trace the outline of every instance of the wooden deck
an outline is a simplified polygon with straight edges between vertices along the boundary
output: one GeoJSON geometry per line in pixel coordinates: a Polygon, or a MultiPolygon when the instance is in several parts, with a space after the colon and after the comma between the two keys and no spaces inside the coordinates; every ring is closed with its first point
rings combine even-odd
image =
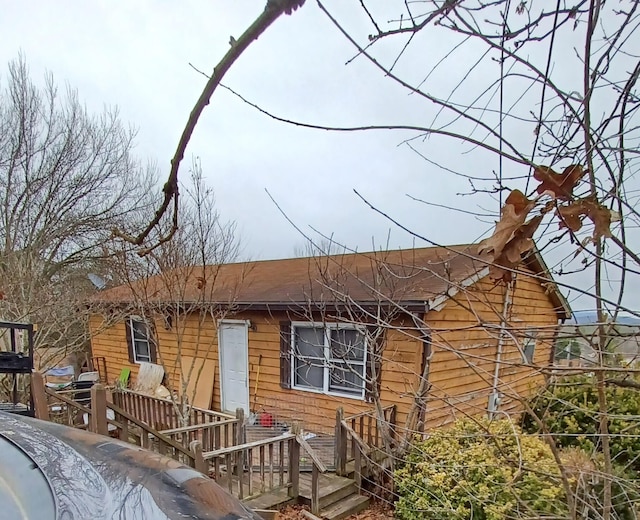
{"type": "MultiPolygon", "coordinates": [[[[45,389],[42,383],[37,408],[48,420],[51,401],[64,403],[67,411],[88,416],[89,430],[102,434],[117,433],[121,439],[155,451],[191,466],[209,476],[252,509],[272,510],[289,503],[299,503],[309,506],[312,512],[327,520],[340,520],[367,507],[369,498],[358,494],[369,458],[376,453],[344,419],[340,409],[337,437],[316,435],[304,436],[297,423],[293,423],[290,432],[271,428],[246,428],[244,415],[240,409],[235,418],[212,411],[193,409],[196,424],[159,431],[128,411],[107,400],[106,389],[101,385],[95,385],[91,390],[91,409],[60,393],[45,389]],[[322,458],[332,459],[333,443],[339,439],[340,476],[329,471],[322,458]],[[360,455],[354,460],[353,478],[350,478],[350,454],[360,455]]],[[[121,401],[123,405],[160,425],[166,425],[170,421],[173,408],[154,398],[127,392],[121,401]]],[[[366,421],[361,419],[353,424],[362,428],[366,421]]],[[[41,382],[42,375],[35,373],[35,380],[41,382]]]]}

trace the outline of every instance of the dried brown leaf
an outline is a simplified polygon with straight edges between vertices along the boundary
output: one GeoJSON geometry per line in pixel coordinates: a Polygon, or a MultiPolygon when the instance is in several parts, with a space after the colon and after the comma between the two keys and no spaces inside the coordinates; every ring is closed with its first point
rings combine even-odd
{"type": "Polygon", "coordinates": [[[582,227],[584,217],[588,217],[594,225],[593,239],[596,240],[602,237],[612,237],[610,227],[612,220],[612,212],[606,207],[602,205],[592,198],[584,198],[576,201],[564,206],[560,206],[557,210],[557,214],[560,220],[560,228],[566,227],[574,232],[579,231],[582,227]]]}
{"type": "Polygon", "coordinates": [[[501,279],[507,282],[511,280],[513,276],[512,270],[517,268],[522,260],[522,255],[531,250],[534,245],[533,236],[543,219],[543,215],[538,215],[519,228],[514,234],[513,238],[507,242],[503,248],[501,254],[494,256],[494,260],[493,264],[490,268],[490,276],[494,279],[501,279]]]}
{"type": "Polygon", "coordinates": [[[535,205],[535,202],[531,201],[519,190],[513,190],[507,198],[501,212],[501,218],[497,223],[492,236],[480,242],[478,250],[481,254],[485,252],[494,254],[494,258],[500,256],[505,246],[515,235],[524,224],[528,214],[535,205]]]}
{"type": "Polygon", "coordinates": [[[582,166],[578,164],[568,166],[562,173],[555,172],[552,168],[544,166],[539,166],[534,169],[534,178],[541,183],[537,188],[537,192],[540,194],[547,192],[557,199],[566,200],[570,200],[573,196],[573,190],[581,178],[584,176],[585,172],[582,166]]]}

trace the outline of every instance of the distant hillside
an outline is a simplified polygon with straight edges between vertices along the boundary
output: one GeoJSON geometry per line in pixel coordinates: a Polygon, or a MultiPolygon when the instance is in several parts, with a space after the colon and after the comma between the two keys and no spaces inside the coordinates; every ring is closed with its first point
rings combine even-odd
{"type": "MultiPolygon", "coordinates": [[[[587,325],[597,323],[597,313],[594,311],[573,311],[571,319],[566,322],[566,324],[581,325],[587,325]]],[[[623,325],[636,326],[640,326],[640,318],[628,314],[619,313],[616,322],[623,325]]]]}

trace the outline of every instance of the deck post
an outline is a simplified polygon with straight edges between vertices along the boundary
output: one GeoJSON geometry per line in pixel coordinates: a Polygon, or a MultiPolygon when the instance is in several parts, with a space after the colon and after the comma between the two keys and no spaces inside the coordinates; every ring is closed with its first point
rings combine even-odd
{"type": "Polygon", "coordinates": [[[235,444],[238,445],[244,444],[246,442],[246,438],[245,431],[246,433],[245,418],[245,413],[243,408],[237,408],[236,411],[237,426],[236,435],[236,439],[234,439],[235,444]]]}
{"type": "Polygon", "coordinates": [[[101,384],[96,384],[91,387],[91,412],[89,420],[89,423],[91,431],[103,435],[108,435],[107,415],[107,411],[106,388],[101,384]]]}
{"type": "Polygon", "coordinates": [[[196,470],[208,476],[208,465],[203,456],[202,443],[198,440],[192,440],[189,446],[189,450],[193,453],[194,467],[196,470]]]}
{"type": "Polygon", "coordinates": [[[340,476],[344,476],[346,472],[347,442],[347,439],[342,426],[342,422],[344,418],[344,411],[342,407],[339,407],[336,411],[335,438],[335,459],[336,475],[340,476]]]}
{"type": "Polygon", "coordinates": [[[47,401],[43,376],[40,372],[34,371],[31,377],[31,388],[33,400],[35,417],[42,420],[49,421],[49,413],[47,401]]]}
{"type": "Polygon", "coordinates": [[[354,458],[354,479],[358,490],[358,494],[362,492],[362,454],[361,447],[358,443],[355,447],[354,458]]]}
{"type": "Polygon", "coordinates": [[[315,462],[312,465],[312,470],[311,493],[311,512],[316,515],[320,512],[319,501],[319,469],[315,462]]]}
{"type": "Polygon", "coordinates": [[[289,497],[298,499],[299,495],[299,474],[300,452],[300,446],[298,442],[297,437],[300,433],[300,427],[299,423],[294,421],[291,428],[291,433],[297,436],[289,440],[289,478],[290,480],[289,497]]]}
{"type": "MultiPolygon", "coordinates": [[[[245,453],[244,450],[238,452],[236,456],[236,473],[238,477],[238,498],[242,500],[244,498],[243,485],[243,480],[245,465],[245,453]]],[[[237,408],[236,411],[237,426],[235,444],[238,445],[244,444],[246,439],[245,430],[245,417],[243,408],[237,408]]],[[[230,474],[228,478],[232,478],[230,474]]]]}

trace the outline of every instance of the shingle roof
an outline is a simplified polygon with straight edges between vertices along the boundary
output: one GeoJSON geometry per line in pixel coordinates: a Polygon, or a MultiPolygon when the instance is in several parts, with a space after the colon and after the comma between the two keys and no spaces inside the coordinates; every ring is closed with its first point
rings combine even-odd
{"type": "Polygon", "coordinates": [[[287,306],[312,302],[317,305],[340,303],[346,297],[363,304],[392,299],[397,302],[424,304],[446,294],[451,287],[480,274],[484,277],[490,257],[478,254],[476,245],[457,245],[448,247],[435,247],[274,260],[245,262],[194,268],[183,268],[133,283],[102,291],[95,296],[94,301],[121,303],[134,301],[134,296],[143,294],[146,301],[160,303],[201,301],[247,305],[287,306]]]}

